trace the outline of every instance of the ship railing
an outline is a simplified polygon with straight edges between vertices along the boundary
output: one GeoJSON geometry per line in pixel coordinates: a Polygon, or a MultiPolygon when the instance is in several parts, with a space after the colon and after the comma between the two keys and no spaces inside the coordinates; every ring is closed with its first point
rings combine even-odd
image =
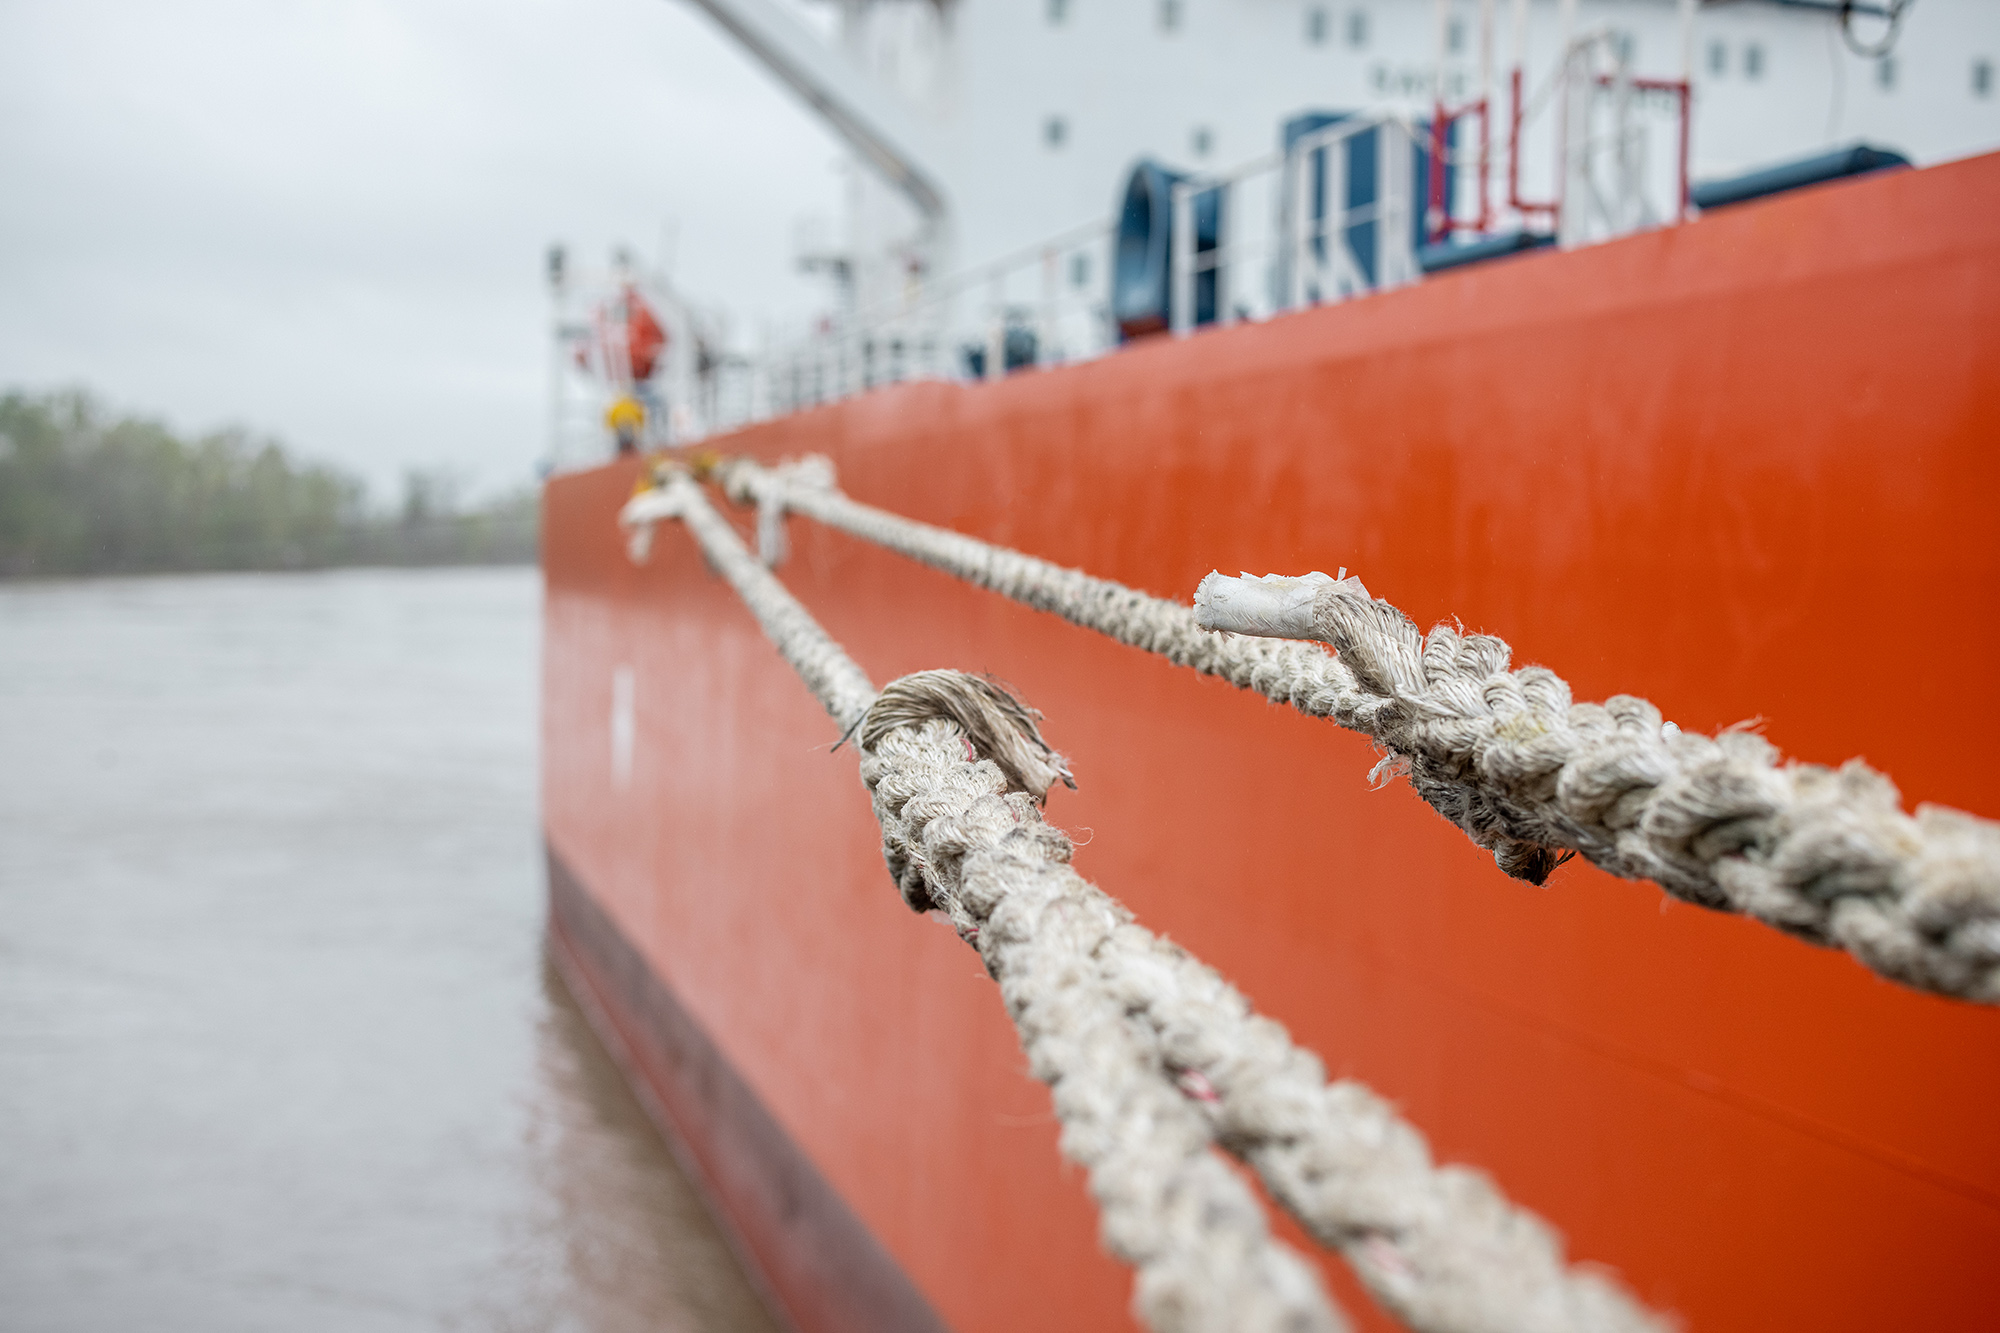
{"type": "Polygon", "coordinates": [[[1685,214],[1688,189],[1689,80],[1637,77],[1624,39],[1611,29],[1596,29],[1570,40],[1542,88],[1525,100],[1517,72],[1512,125],[1506,146],[1506,205],[1494,203],[1496,157],[1485,144],[1471,152],[1456,149],[1451,131],[1459,121],[1486,114],[1478,102],[1452,112],[1440,104],[1428,124],[1398,112],[1350,117],[1299,136],[1281,153],[1264,156],[1225,172],[1184,178],[1171,187],[1169,328],[1179,335],[1419,282],[1427,259],[1468,231],[1475,240],[1515,229],[1550,235],[1564,246],[1587,244],[1678,221],[1685,214]],[[1553,106],[1554,196],[1544,204],[1521,198],[1520,163],[1525,127],[1541,109],[1553,106]],[[1651,157],[1653,115],[1664,104],[1676,117],[1669,203],[1655,204],[1662,174],[1651,157]]]}
{"type": "Polygon", "coordinates": [[[1606,28],[1584,33],[1568,44],[1557,72],[1560,100],[1558,134],[1560,192],[1551,213],[1560,245],[1571,246],[1613,238],[1677,221],[1686,215],[1690,193],[1689,166],[1691,106],[1690,79],[1641,78],[1631,70],[1629,46],[1620,35],[1606,28]],[[1674,111],[1676,158],[1672,171],[1671,202],[1660,208],[1650,197],[1656,174],[1649,152],[1653,135],[1647,111],[1663,103],[1674,111]]]}
{"type": "MultiPolygon", "coordinates": [[[[1159,322],[1177,336],[1416,283],[1442,247],[1469,231],[1475,240],[1526,230],[1576,246],[1679,220],[1687,187],[1688,79],[1650,79],[1632,74],[1627,44],[1611,29],[1594,29],[1568,39],[1547,79],[1530,97],[1517,63],[1504,152],[1458,150],[1452,129],[1479,108],[1434,108],[1430,122],[1403,111],[1353,115],[1297,136],[1286,148],[1223,171],[1182,177],[1170,189],[1166,274],[1159,322]],[[1554,155],[1546,202],[1523,197],[1522,161],[1528,129],[1543,110],[1553,110],[1544,131],[1554,155]],[[1679,114],[1672,203],[1653,203],[1664,165],[1650,156],[1651,116],[1664,103],[1679,114]]],[[[815,336],[764,356],[740,374],[731,405],[711,412],[711,433],[908,380],[994,380],[1014,371],[1090,360],[1116,348],[1122,340],[1112,304],[1113,225],[1104,221],[1086,224],[942,279],[911,278],[893,298],[834,316],[815,336]]]]}
{"type": "MultiPolygon", "coordinates": [[[[1202,323],[1233,323],[1416,280],[1414,152],[1418,132],[1406,116],[1380,115],[1355,117],[1300,137],[1287,152],[1268,154],[1221,173],[1184,180],[1172,192],[1169,324],[1178,333],[1202,323]],[[1222,192],[1220,231],[1213,244],[1198,244],[1194,216],[1200,196],[1222,192]],[[1351,155],[1373,174],[1360,202],[1348,204],[1351,155]],[[1367,135],[1372,153],[1349,151],[1367,135]]],[[[1092,360],[1120,345],[1110,306],[1112,224],[1099,220],[829,322],[818,334],[766,359],[764,414],[782,414],[907,380],[995,380],[1012,371],[1092,360]]]]}
{"type": "Polygon", "coordinates": [[[1380,116],[1354,124],[1338,124],[1302,137],[1285,156],[1283,196],[1289,201],[1289,215],[1280,226],[1286,243],[1287,309],[1415,283],[1421,275],[1416,256],[1415,151],[1423,137],[1413,122],[1401,116],[1380,116]],[[1352,177],[1370,166],[1355,153],[1362,135],[1374,134],[1372,198],[1350,205],[1352,177]]]}
{"type": "Polygon", "coordinates": [[[1477,97],[1456,107],[1445,102],[1447,45],[1441,18],[1439,60],[1430,106],[1350,115],[1295,137],[1285,148],[1223,171],[1181,176],[1167,195],[1163,272],[1149,271],[1147,308],[1135,315],[1113,302],[1117,257],[1111,221],[1088,223],[945,278],[910,272],[891,297],[841,311],[805,340],[749,358],[721,357],[663,430],[674,444],[903,381],[996,379],[1014,371],[1090,360],[1151,329],[1186,334],[1417,283],[1428,269],[1552,241],[1574,247],[1677,221],[1688,214],[1694,0],[1681,0],[1681,69],[1678,79],[1635,74],[1630,36],[1600,25],[1578,33],[1568,13],[1553,61],[1529,89],[1524,0],[1516,0],[1504,122],[1492,63],[1496,15],[1482,10],[1477,97]],[[1460,147],[1461,131],[1475,127],[1477,143],[1460,147]]]}
{"type": "MultiPolygon", "coordinates": [[[[1689,211],[1692,100],[1687,31],[1683,33],[1683,69],[1678,78],[1643,76],[1633,71],[1630,35],[1602,25],[1565,40],[1555,63],[1531,93],[1519,48],[1510,74],[1508,127],[1501,153],[1506,162],[1499,203],[1493,204],[1487,184],[1497,165],[1484,158],[1479,163],[1481,222],[1494,218],[1500,225],[1544,227],[1565,246],[1590,243],[1681,220],[1689,211]],[[1671,118],[1672,159],[1658,162],[1652,154],[1663,110],[1671,118]],[[1537,198],[1524,183],[1525,173],[1539,160],[1552,166],[1537,198]]],[[[1477,102],[1454,111],[1439,106],[1438,115],[1451,121],[1481,113],[1477,102]]],[[[1446,213],[1438,232],[1446,235],[1469,228],[1446,213]]],[[[1465,157],[1447,151],[1441,160],[1462,163],[1465,157]]]]}
{"type": "Polygon", "coordinates": [[[1171,187],[1170,329],[1179,336],[1207,324],[1226,325],[1407,284],[1421,276],[1416,254],[1415,152],[1422,139],[1419,128],[1405,115],[1382,114],[1350,117],[1299,136],[1282,152],[1263,156],[1222,173],[1183,179],[1171,187]],[[1213,218],[1213,236],[1203,236],[1199,218],[1213,218]]]}
{"type": "Polygon", "coordinates": [[[1099,220],[1072,229],[935,282],[911,285],[896,297],[830,321],[820,333],[768,359],[768,401],[772,412],[788,412],[906,380],[996,379],[1011,370],[1068,363],[1100,355],[1114,344],[1108,321],[1108,280],[1104,263],[1110,224],[1099,220]]]}

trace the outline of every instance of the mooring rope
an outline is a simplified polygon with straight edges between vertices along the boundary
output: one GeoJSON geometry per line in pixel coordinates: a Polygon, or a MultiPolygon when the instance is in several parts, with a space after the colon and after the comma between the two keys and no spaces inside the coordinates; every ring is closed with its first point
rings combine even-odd
{"type": "Polygon", "coordinates": [[[1714,909],[1739,912],[1813,943],[1843,948],[1885,977],[1919,989],[1984,1003],[2000,1003],[2000,826],[1948,808],[1927,805],[1905,815],[1894,784],[1856,759],[1836,769],[1783,761],[1774,746],[1745,729],[1704,737],[1683,732],[1645,700],[1620,695],[1599,704],[1576,704],[1562,678],[1539,666],[1512,670],[1505,641],[1442,624],[1423,636],[1404,613],[1348,581],[1314,576],[1305,584],[1212,578],[1202,606],[1192,608],[857,502],[837,490],[830,462],[815,458],[770,469],[740,458],[722,465],[717,476],[733,499],[759,505],[761,531],[782,533],[782,512],[795,511],[993,591],[1364,734],[1388,753],[1380,772],[1407,771],[1417,792],[1513,875],[1539,885],[1571,851],[1619,877],[1651,880],[1676,896],[1714,909]],[[1222,602],[1259,609],[1231,619],[1222,602]],[[1286,639],[1317,639],[1335,654],[1286,639]],[[1268,614],[1290,615],[1275,630],[1268,614]]]}
{"type": "Polygon", "coordinates": [[[891,873],[912,909],[942,912],[996,978],[1035,1075],[1050,1086],[1066,1154],[1089,1170],[1106,1247],[1138,1269],[1134,1308],[1154,1330],[1335,1329],[1344,1325],[1309,1266],[1271,1235],[1253,1194],[1210,1150],[1216,1143],[1249,1163],[1271,1191],[1322,1242],[1341,1251],[1373,1295],[1419,1333],[1633,1333],[1664,1328],[1603,1275],[1565,1268],[1559,1240],[1539,1219],[1508,1204],[1478,1172],[1432,1164],[1423,1136],[1362,1085],[1326,1082],[1322,1064],[1198,959],[1137,925],[1127,910],[1070,870],[1071,841],[1042,818],[1040,799],[1068,766],[1042,742],[1031,711],[988,682],[956,672],[924,671],[893,682],[869,703],[866,677],[744,546],[689,479],[675,474],[624,510],[641,559],[655,521],[677,516],[844,731],[854,731],[891,873]]]}
{"type": "MultiPolygon", "coordinates": [[[[894,683],[878,696],[864,673],[748,551],[691,480],[677,476],[630,501],[620,519],[634,531],[634,558],[643,558],[654,521],[678,517],[844,734],[858,729],[863,773],[883,829],[885,857],[906,901],[918,911],[944,910],[996,979],[1036,1076],[1051,1087],[1066,1155],[1088,1170],[1107,1248],[1137,1269],[1134,1308],[1156,1333],[1337,1330],[1345,1327],[1307,1263],[1273,1236],[1252,1193],[1210,1150],[1211,1134],[1200,1108],[1156,1076],[1143,1032],[1116,1006],[1104,1002],[1094,956],[1109,918],[1101,896],[1066,869],[1069,841],[1041,820],[1034,792],[1012,785],[998,764],[977,754],[957,713],[935,707],[937,694],[947,692],[967,715],[994,715],[992,687],[940,691],[938,673],[894,683]]],[[[1013,733],[1052,776],[1063,767],[1033,732],[1002,716],[981,730],[1013,733]]]]}
{"type": "Polygon", "coordinates": [[[870,679],[773,576],[751,559],[732,529],[689,479],[678,475],[633,497],[621,511],[620,522],[630,530],[629,548],[633,561],[643,563],[649,555],[654,526],[660,518],[678,518],[687,526],[708,559],[744,600],[770,639],[844,733],[855,727],[878,695],[870,679]]]}

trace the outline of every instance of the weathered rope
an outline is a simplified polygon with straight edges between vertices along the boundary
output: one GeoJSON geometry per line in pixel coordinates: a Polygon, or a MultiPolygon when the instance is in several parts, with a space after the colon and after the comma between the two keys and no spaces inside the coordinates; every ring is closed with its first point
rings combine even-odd
{"type": "Polygon", "coordinates": [[[756,562],[690,479],[677,476],[628,503],[620,519],[634,530],[635,558],[643,558],[654,522],[677,516],[843,731],[859,727],[864,777],[883,825],[885,856],[907,902],[916,910],[944,909],[996,978],[1036,1076],[1051,1087],[1065,1154],[1089,1171],[1105,1246],[1136,1269],[1134,1309],[1156,1333],[1330,1333],[1345,1327],[1308,1263],[1273,1237],[1253,1192],[1211,1151],[1212,1132],[1201,1109],[1161,1076],[1148,1033],[1104,993],[1094,956],[1111,919],[1110,903],[1066,868],[1069,841],[1041,819],[1036,800],[1066,769],[1036,734],[1030,714],[983,683],[951,689],[938,672],[905,679],[877,695],[863,673],[768,571],[756,562]],[[1004,733],[1042,788],[1025,791],[995,761],[976,754],[969,736],[1004,733]]]}
{"type": "Polygon", "coordinates": [[[1743,912],[1813,942],[1841,946],[1884,975],[1920,988],[1987,1002],[2000,1001],[2000,826],[1932,805],[1906,816],[1893,783],[1856,760],[1838,769],[1782,763],[1774,746],[1748,731],[1726,731],[1714,738],[1684,733],[1644,699],[1617,695],[1602,704],[1573,704],[1566,681],[1541,667],[1508,671],[1510,648],[1500,639],[1439,625],[1427,637],[1397,608],[1325,578],[1242,580],[1211,574],[1197,597],[1197,617],[1218,628],[1232,628],[1245,596],[1309,593],[1303,610],[1272,630],[1330,643],[1355,676],[1360,694],[1342,721],[1369,734],[1406,765],[1418,793],[1499,857],[1565,846],[1620,877],[1649,879],[1701,905],[1743,912]]]}
{"type": "MultiPolygon", "coordinates": [[[[1200,961],[1134,923],[1128,911],[1069,869],[1070,840],[1043,820],[1038,801],[1067,766],[1042,742],[1031,711],[989,683],[954,672],[921,672],[888,685],[855,729],[891,872],[911,908],[943,911],[999,983],[1036,1075],[1051,1085],[1067,1155],[1090,1169],[1108,1247],[1141,1269],[1134,1303],[1155,1329],[1337,1328],[1338,1320],[1308,1268],[1266,1233],[1261,1209],[1207,1149],[1214,1141],[1251,1164],[1272,1193],[1324,1243],[1341,1251],[1376,1298],[1421,1333],[1626,1333],[1663,1327],[1603,1276],[1565,1269],[1559,1241],[1540,1220],[1509,1205],[1478,1172],[1432,1165],[1423,1137],[1364,1086],[1326,1081],[1321,1063],[1200,961]]],[[[712,563],[735,585],[788,660],[818,660],[839,650],[711,512],[694,529],[712,563]]],[[[676,477],[651,506],[627,506],[632,523],[708,508],[691,483],[676,477]]]]}
{"type": "MultiPolygon", "coordinates": [[[[761,516],[787,508],[1085,627],[1358,731],[1388,752],[1382,771],[1407,770],[1418,793],[1515,876],[1539,884],[1572,851],[1620,877],[1649,879],[1686,901],[1747,915],[1817,944],[1842,947],[1887,978],[1921,989],[1984,1003],[2000,1002],[2000,826],[1936,805],[1905,815],[1893,784],[1857,760],[1837,769],[1785,762],[1762,737],[1737,729],[1709,738],[1684,734],[1644,700],[1618,695],[1601,704],[1573,704],[1566,682],[1542,667],[1509,670],[1511,651],[1503,640],[1442,625],[1423,636],[1403,613],[1348,581],[1286,592],[1282,608],[1265,598],[1257,614],[1291,615],[1290,630],[1334,646],[1337,657],[1309,644],[1210,631],[1192,608],[855,502],[834,488],[830,464],[819,459],[773,468],[733,459],[719,474],[732,498],[758,503],[761,516]]],[[[1268,634],[1271,626],[1252,617],[1214,621],[1214,628],[1268,634]]],[[[1241,580],[1203,585],[1239,596],[1241,580]]]]}
{"type": "Polygon", "coordinates": [[[619,522],[630,530],[629,548],[634,561],[643,563],[649,555],[654,526],[661,518],[678,518],[689,528],[707,559],[738,593],[787,662],[792,665],[844,734],[856,726],[877,696],[872,682],[776,579],[749,557],[730,525],[711,507],[697,486],[684,476],[674,476],[661,486],[634,495],[621,512],[619,522]]]}

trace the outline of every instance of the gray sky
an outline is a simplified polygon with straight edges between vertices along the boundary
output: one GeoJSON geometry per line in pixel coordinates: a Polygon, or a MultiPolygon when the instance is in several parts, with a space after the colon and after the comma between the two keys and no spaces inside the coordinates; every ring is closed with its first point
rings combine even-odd
{"type": "Polygon", "coordinates": [[[545,447],[548,344],[542,252],[556,238],[593,263],[622,240],[653,256],[669,218],[679,224],[673,275],[694,298],[723,299],[741,320],[797,318],[825,304],[823,290],[790,269],[799,219],[838,216],[838,148],[801,107],[681,0],[322,0],[308,5],[246,0],[0,0],[0,388],[88,385],[118,407],[157,415],[190,432],[235,422],[280,435],[298,453],[339,463],[367,477],[379,501],[393,497],[405,466],[451,467],[478,493],[526,483],[545,447]]]}

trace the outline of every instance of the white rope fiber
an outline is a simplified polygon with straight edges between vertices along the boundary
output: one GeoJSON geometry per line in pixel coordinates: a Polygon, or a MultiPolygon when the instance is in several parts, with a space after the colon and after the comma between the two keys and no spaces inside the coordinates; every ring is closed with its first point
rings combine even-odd
{"type": "Polygon", "coordinates": [[[1912,987],[1982,1003],[2000,1003],[2000,826],[1935,805],[1905,815],[1893,783],[1856,760],[1838,769],[1784,762],[1773,746],[1744,729],[1709,737],[1685,734],[1643,699],[1617,695],[1602,704],[1575,704],[1564,680],[1542,667],[1510,670],[1511,650],[1503,640],[1442,625],[1423,635],[1400,609],[1367,595],[1356,580],[1207,580],[1197,609],[855,502],[836,489],[830,463],[817,458],[771,468],[733,459],[718,474],[731,498],[759,505],[762,530],[782,530],[776,515],[792,510],[986,588],[1366,735],[1388,754],[1379,772],[1407,771],[1417,792],[1515,876],[1539,885],[1573,851],[1620,877],[1652,880],[1674,895],[1707,907],[1739,912],[1817,944],[1841,947],[1884,976],[1912,987]],[[1274,633],[1319,640],[1334,649],[1258,636],[1274,633]]]}
{"type": "Polygon", "coordinates": [[[1309,1266],[1270,1234],[1256,1198],[1210,1149],[1216,1143],[1242,1158],[1321,1242],[1340,1250],[1376,1299],[1421,1333],[1636,1333],[1666,1328],[1599,1273],[1566,1269],[1557,1237],[1535,1217],[1509,1205],[1478,1172],[1432,1165],[1424,1138],[1365,1086],[1326,1082],[1322,1064],[1198,959],[1137,925],[1127,910],[1070,870],[1071,841],[1042,818],[1040,799],[1068,768],[1041,740],[1032,711],[989,683],[955,672],[921,672],[892,683],[851,722],[859,670],[748,552],[691,481],[676,475],[630,504],[621,518],[639,534],[660,517],[681,517],[784,655],[797,666],[836,721],[855,730],[890,872],[913,910],[941,912],[982,956],[1015,1022],[1034,1074],[1051,1087],[1065,1154],[1089,1170],[1106,1247],[1138,1269],[1134,1308],[1154,1330],[1318,1330],[1344,1327],[1309,1266]]]}
{"type": "MultiPolygon", "coordinates": [[[[863,672],[742,544],[692,481],[677,475],[627,504],[620,520],[633,530],[635,558],[643,559],[658,519],[678,517],[844,733],[859,727],[864,777],[883,825],[885,856],[907,902],[917,910],[946,909],[998,982],[1034,1072],[1052,1091],[1064,1153],[1088,1171],[1106,1248],[1136,1269],[1134,1310],[1155,1333],[1329,1333],[1346,1328],[1306,1261],[1273,1237],[1253,1193],[1211,1151],[1212,1133],[1201,1109],[1159,1076],[1146,1032],[1103,996],[1093,955],[1110,921],[1103,897],[1067,870],[1068,840],[1041,819],[1036,799],[1011,783],[997,762],[977,756],[957,715],[991,713],[992,688],[953,691],[958,709],[928,708],[922,691],[893,684],[873,727],[863,721],[878,698],[863,672]]],[[[1060,760],[1004,715],[979,729],[1014,734],[1018,746],[1042,753],[1043,784],[1066,771],[1060,760]]]]}
{"type": "Polygon", "coordinates": [[[678,518],[688,527],[707,560],[741,596],[771,640],[844,734],[856,726],[877,695],[869,678],[765,568],[753,561],[728,523],[709,504],[698,487],[684,476],[674,476],[665,485],[636,494],[621,511],[620,523],[630,530],[629,549],[634,561],[642,564],[649,556],[654,526],[661,518],[678,518]]]}

